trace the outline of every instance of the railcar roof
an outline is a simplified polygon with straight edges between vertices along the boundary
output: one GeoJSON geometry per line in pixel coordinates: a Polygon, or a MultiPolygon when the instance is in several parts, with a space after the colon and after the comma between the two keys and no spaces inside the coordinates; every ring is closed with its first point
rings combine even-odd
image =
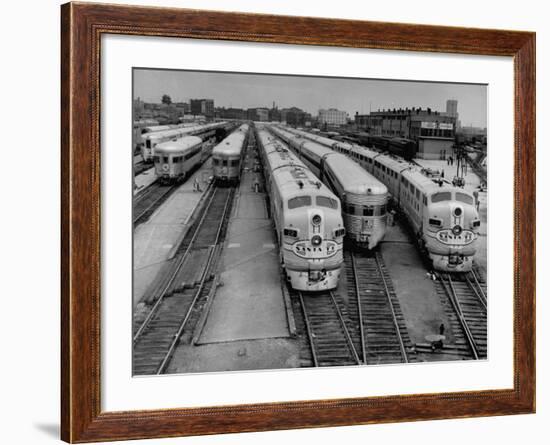
{"type": "Polygon", "coordinates": [[[363,194],[371,193],[372,194],[387,194],[388,190],[386,186],[357,163],[343,154],[334,152],[326,160],[327,165],[337,178],[344,188],[344,191],[348,193],[363,194]]]}
{"type": "Polygon", "coordinates": [[[186,136],[174,141],[170,141],[162,143],[157,145],[155,149],[156,154],[175,154],[182,153],[202,143],[202,139],[196,136],[186,136]]]}
{"type": "MultiPolygon", "coordinates": [[[[358,164],[346,156],[337,152],[332,149],[325,146],[318,142],[309,139],[309,134],[305,132],[294,133],[288,132],[292,136],[307,140],[302,146],[302,149],[315,153],[319,158],[328,155],[326,161],[327,165],[336,176],[339,182],[343,185],[344,189],[347,193],[365,194],[369,193],[378,194],[385,194],[388,192],[387,187],[358,164]],[[303,137],[302,134],[308,138],[303,137]]],[[[326,138],[318,137],[318,139],[325,139],[333,144],[336,142],[326,138]]],[[[312,137],[317,139],[317,135],[312,137]]]]}
{"type": "Polygon", "coordinates": [[[246,137],[248,130],[248,125],[244,124],[235,131],[228,136],[217,145],[213,150],[213,154],[225,156],[238,155],[240,154],[243,148],[243,143],[246,137]]]}

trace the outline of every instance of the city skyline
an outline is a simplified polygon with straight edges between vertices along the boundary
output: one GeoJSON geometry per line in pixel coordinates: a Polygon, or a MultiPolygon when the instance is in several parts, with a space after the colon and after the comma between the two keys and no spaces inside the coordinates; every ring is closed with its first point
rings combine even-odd
{"type": "Polygon", "coordinates": [[[347,112],[352,120],[356,112],[363,114],[384,109],[422,107],[442,112],[446,111],[446,100],[457,99],[459,119],[463,126],[487,127],[487,85],[473,84],[445,83],[403,80],[363,79],[283,75],[148,69],[134,69],[134,99],[139,98],[146,102],[160,102],[162,94],[168,94],[174,102],[187,102],[191,99],[198,98],[214,99],[215,107],[252,108],[263,107],[271,108],[274,102],[279,109],[295,106],[315,116],[320,109],[335,108],[347,112]]]}

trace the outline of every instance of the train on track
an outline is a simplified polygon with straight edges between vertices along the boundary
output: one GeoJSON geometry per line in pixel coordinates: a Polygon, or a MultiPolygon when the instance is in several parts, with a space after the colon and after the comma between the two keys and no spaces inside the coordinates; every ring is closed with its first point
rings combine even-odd
{"type": "Polygon", "coordinates": [[[317,142],[311,141],[299,135],[285,130],[276,126],[270,126],[270,131],[289,145],[319,179],[333,191],[340,198],[347,239],[358,247],[372,249],[383,239],[386,230],[388,190],[386,186],[352,159],[317,142]]]}
{"type": "Polygon", "coordinates": [[[325,133],[320,133],[319,136],[325,136],[328,138],[344,142],[348,141],[369,147],[374,147],[379,150],[401,157],[409,161],[413,159],[418,150],[418,144],[413,140],[401,137],[396,137],[372,135],[365,132],[351,132],[344,135],[325,133]]]}
{"type": "Polygon", "coordinates": [[[301,291],[319,291],[333,289],[338,286],[343,258],[343,243],[345,232],[339,198],[331,192],[283,142],[273,136],[263,127],[256,126],[256,138],[265,173],[267,189],[270,200],[271,213],[275,223],[282,267],[292,288],[301,291]]]}
{"type": "Polygon", "coordinates": [[[212,153],[213,179],[218,183],[224,184],[231,183],[237,183],[240,179],[243,156],[247,146],[250,127],[248,124],[242,124],[239,128],[224,139],[223,141],[213,148],[212,153]]]}
{"type": "Polygon", "coordinates": [[[199,165],[204,161],[213,144],[212,138],[204,140],[201,136],[185,136],[173,141],[161,143],[156,146],[154,158],[155,173],[160,182],[174,182],[183,180],[199,165]]]}
{"type": "Polygon", "coordinates": [[[426,252],[435,270],[453,272],[467,272],[472,270],[479,229],[481,224],[472,193],[453,185],[448,181],[420,167],[416,164],[357,145],[324,138],[300,131],[292,130],[297,134],[318,142],[352,158],[387,186],[395,204],[405,215],[413,231],[422,250],[426,252]]]}
{"type": "Polygon", "coordinates": [[[170,141],[174,141],[185,136],[199,136],[205,139],[212,137],[220,139],[224,137],[225,133],[233,125],[226,122],[218,122],[209,124],[188,126],[150,133],[144,135],[143,138],[144,143],[141,146],[141,153],[144,162],[152,162],[155,154],[155,147],[159,144],[170,141]]]}

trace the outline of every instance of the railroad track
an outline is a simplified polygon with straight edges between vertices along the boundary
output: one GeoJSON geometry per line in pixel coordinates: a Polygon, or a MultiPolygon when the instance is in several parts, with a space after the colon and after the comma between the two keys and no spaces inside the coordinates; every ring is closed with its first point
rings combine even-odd
{"type": "Polygon", "coordinates": [[[134,164],[134,176],[136,176],[140,174],[149,169],[153,168],[153,165],[149,163],[145,163],[144,161],[140,161],[134,164]]]}
{"type": "Polygon", "coordinates": [[[137,195],[134,201],[133,208],[133,224],[134,228],[148,219],[154,212],[170,195],[180,184],[163,184],[157,181],[155,181],[142,192],[137,195]]]}
{"type": "Polygon", "coordinates": [[[451,324],[455,341],[454,348],[449,345],[449,349],[454,349],[455,354],[464,358],[487,359],[487,299],[485,287],[479,280],[475,273],[437,273],[437,290],[443,303],[451,324]]]}
{"type": "Polygon", "coordinates": [[[353,344],[349,330],[334,293],[330,291],[322,291],[324,292],[306,293],[298,292],[297,294],[302,312],[312,357],[313,365],[317,367],[328,366],[359,365],[361,361],[353,344]]]}
{"type": "Polygon", "coordinates": [[[349,319],[352,326],[356,326],[354,340],[355,347],[360,351],[360,356],[364,364],[398,363],[407,363],[414,360],[413,348],[399,302],[395,293],[391,279],[380,254],[376,252],[357,254],[350,252],[345,254],[346,270],[350,300],[348,304],[349,319]]]}
{"type": "Polygon", "coordinates": [[[230,188],[214,188],[208,197],[202,211],[197,217],[177,249],[175,256],[160,279],[146,299],[152,306],[149,312],[143,317],[136,317],[134,322],[133,353],[133,375],[148,375],[165,373],[178,343],[191,340],[194,328],[200,316],[202,308],[211,292],[215,291],[213,275],[225,234],[233,200],[235,188],[230,188]]]}

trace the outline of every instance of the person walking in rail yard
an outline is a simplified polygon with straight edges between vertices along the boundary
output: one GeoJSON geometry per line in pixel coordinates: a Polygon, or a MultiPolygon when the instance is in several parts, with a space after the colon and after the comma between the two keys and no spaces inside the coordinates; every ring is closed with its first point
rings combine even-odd
{"type": "Polygon", "coordinates": [[[197,192],[201,192],[202,191],[200,187],[200,183],[197,176],[194,180],[193,183],[193,191],[197,192]]]}

